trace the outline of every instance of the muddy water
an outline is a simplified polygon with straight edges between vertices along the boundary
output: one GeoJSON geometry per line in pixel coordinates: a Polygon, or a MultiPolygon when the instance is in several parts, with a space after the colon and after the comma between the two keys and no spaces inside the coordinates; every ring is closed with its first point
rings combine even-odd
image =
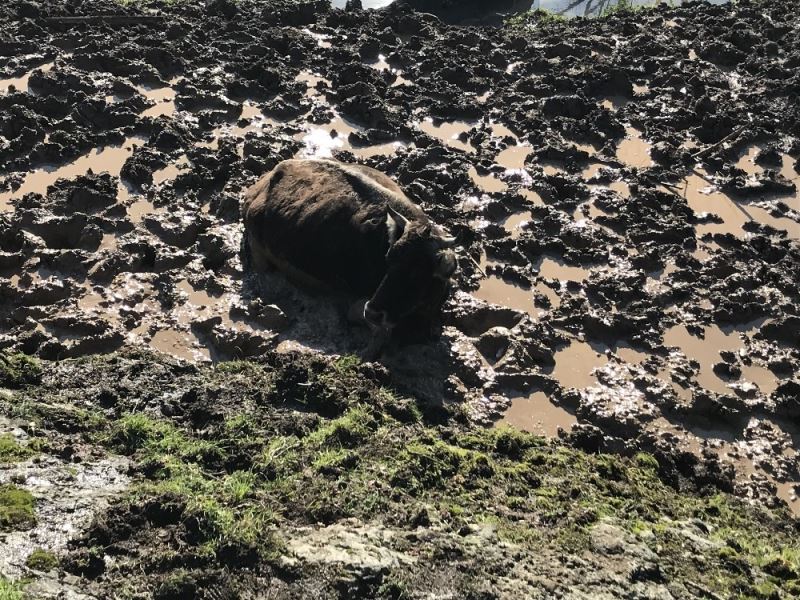
{"type": "Polygon", "coordinates": [[[385,55],[379,55],[378,60],[367,64],[378,71],[388,71],[395,75],[396,77],[395,81],[390,85],[393,87],[403,85],[411,85],[414,83],[402,76],[402,70],[392,68],[386,60],[385,55]]]}
{"type": "Polygon", "coordinates": [[[98,148],[68,164],[61,166],[43,166],[27,174],[20,188],[12,192],[0,192],[0,211],[11,209],[10,199],[19,198],[28,193],[37,193],[45,195],[48,187],[52,185],[60,178],[70,179],[86,174],[90,170],[96,173],[108,172],[112,175],[118,176],[123,165],[133,151],[135,145],[143,145],[146,141],[145,137],[129,137],[121,146],[109,146],[98,148]]]}
{"type": "Polygon", "coordinates": [[[565,388],[583,389],[597,384],[597,379],[592,373],[594,369],[605,366],[608,361],[605,355],[598,352],[588,343],[574,340],[568,346],[555,353],[555,366],[550,374],[565,388]]]}
{"type": "Polygon", "coordinates": [[[572,281],[579,282],[588,278],[590,274],[589,270],[579,267],[568,265],[559,259],[554,257],[544,257],[539,264],[539,275],[546,279],[556,279],[562,281],[572,281]]]}
{"type": "Polygon", "coordinates": [[[484,175],[479,175],[475,167],[471,167],[469,170],[469,174],[475,185],[483,191],[489,193],[493,193],[502,192],[508,189],[508,185],[504,182],[492,174],[484,175]]]}
{"type": "Polygon", "coordinates": [[[183,155],[176,160],[176,161],[157,171],[153,172],[153,181],[155,185],[159,185],[165,182],[173,180],[179,175],[192,170],[187,155],[183,155]]]}
{"type": "Polygon", "coordinates": [[[146,117],[157,118],[161,116],[171,117],[176,113],[175,98],[175,92],[171,87],[153,88],[143,86],[136,89],[150,101],[156,102],[155,106],[145,110],[141,114],[142,117],[146,117]]]}
{"type": "Polygon", "coordinates": [[[625,126],[626,137],[618,144],[617,151],[617,159],[631,167],[644,168],[652,166],[653,162],[650,156],[651,145],[642,138],[642,133],[634,127],[625,126]]]}
{"type": "Polygon", "coordinates": [[[190,361],[206,361],[210,360],[210,352],[207,348],[198,345],[196,337],[192,334],[186,331],[181,331],[171,328],[167,328],[156,332],[148,344],[157,351],[190,361]]]}
{"type": "Polygon", "coordinates": [[[525,224],[530,221],[533,217],[530,211],[520,211],[522,212],[515,213],[498,223],[511,232],[511,239],[518,239],[522,232],[525,224]]]}
{"type": "Polygon", "coordinates": [[[43,72],[51,71],[55,63],[53,62],[48,62],[28,72],[22,76],[2,79],[0,79],[0,93],[8,93],[10,85],[14,87],[17,92],[29,92],[29,80],[32,73],[36,70],[40,70],[43,72]]]}
{"type": "MultiPolygon", "coordinates": [[[[720,351],[737,351],[744,347],[739,332],[754,328],[755,323],[738,329],[728,328],[724,330],[716,326],[705,327],[703,339],[690,334],[685,326],[680,325],[668,329],[664,335],[664,346],[678,348],[686,357],[697,361],[701,366],[696,379],[698,384],[707,390],[722,394],[732,393],[727,383],[713,372],[713,365],[721,361],[720,351]]],[[[774,390],[777,385],[775,376],[764,367],[755,364],[750,366],[743,366],[740,382],[747,381],[756,384],[762,393],[767,394],[774,390]]]]}
{"type": "Polygon", "coordinates": [[[526,313],[532,313],[534,306],[532,291],[498,277],[490,276],[481,281],[479,289],[473,295],[478,298],[487,302],[504,306],[526,313]]]}
{"type": "Polygon", "coordinates": [[[450,147],[471,153],[475,153],[475,149],[469,141],[464,142],[458,137],[468,132],[477,124],[473,122],[458,121],[434,123],[433,119],[428,118],[419,123],[419,128],[424,132],[433,137],[437,138],[450,147]]]}
{"type": "Polygon", "coordinates": [[[511,405],[506,411],[499,425],[510,425],[522,430],[548,437],[557,437],[559,429],[570,430],[572,425],[578,422],[576,417],[561,407],[551,402],[543,392],[537,392],[527,396],[512,398],[511,405]]]}
{"type": "MultiPolygon", "coordinates": [[[[717,190],[702,174],[691,174],[684,182],[682,192],[689,205],[696,214],[711,213],[720,217],[722,223],[703,223],[695,226],[698,237],[706,234],[729,233],[739,237],[744,235],[743,225],[751,220],[773,227],[778,230],[786,231],[789,238],[800,239],[800,224],[788,218],[772,216],[766,209],[743,202],[739,202],[730,196],[717,190]]],[[[800,209],[800,203],[789,198],[789,204],[795,204],[800,209]]]]}

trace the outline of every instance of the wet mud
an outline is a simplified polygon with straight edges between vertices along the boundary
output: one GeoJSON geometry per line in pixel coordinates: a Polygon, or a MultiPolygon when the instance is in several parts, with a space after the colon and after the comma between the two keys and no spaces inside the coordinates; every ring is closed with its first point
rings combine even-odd
{"type": "MultiPolygon", "coordinates": [[[[378,11],[330,9],[312,2],[276,3],[272,12],[249,2],[187,3],[164,9],[166,27],[131,26],[122,45],[108,25],[64,26],[43,19],[65,14],[67,4],[11,2],[0,14],[10,41],[4,42],[0,91],[0,347],[52,361],[144,347],[196,364],[296,353],[352,354],[364,348],[370,333],[348,322],[344,301],[306,294],[275,273],[252,273],[241,249],[241,192],[286,157],[317,156],[367,164],[395,177],[410,197],[458,238],[459,270],[434,341],[397,339],[380,358],[394,386],[429,403],[463,407],[472,421],[487,425],[508,422],[581,448],[630,456],[647,451],[684,477],[706,483],[766,506],[788,505],[797,513],[800,340],[800,150],[796,68],[799,56],[793,4],[774,0],[728,6],[697,4],[560,23],[533,16],[508,29],[453,27],[399,5],[378,11]]],[[[102,12],[111,4],[96,0],[81,5],[86,14],[102,12]]]]}

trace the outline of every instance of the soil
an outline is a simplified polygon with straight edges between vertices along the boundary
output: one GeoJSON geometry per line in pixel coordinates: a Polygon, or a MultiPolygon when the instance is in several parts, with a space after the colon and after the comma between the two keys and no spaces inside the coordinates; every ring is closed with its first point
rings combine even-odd
{"type": "Polygon", "coordinates": [[[797,8],[788,0],[713,5],[694,3],[561,22],[536,12],[503,28],[455,27],[399,4],[375,11],[333,9],[319,1],[70,2],[13,0],[0,7],[0,340],[5,432],[21,447],[9,469],[0,469],[0,485],[27,490],[37,500],[38,524],[0,540],[0,574],[29,583],[40,597],[422,597],[457,581],[462,597],[581,597],[602,592],[611,597],[789,597],[797,591],[797,495],[800,484],[800,194],[797,8]],[[358,365],[349,357],[365,347],[370,332],[348,322],[344,300],[308,295],[274,273],[252,273],[241,250],[241,191],[284,158],[318,156],[368,164],[396,178],[410,197],[458,238],[459,269],[435,339],[396,338],[376,364],[358,365]],[[132,25],[66,23],[61,17],[105,14],[161,17],[132,25]],[[45,577],[24,564],[36,547],[56,554],[62,565],[45,577]],[[509,434],[502,421],[546,437],[517,434],[518,456],[495,450],[509,434]],[[76,506],[65,535],[49,535],[66,503],[76,506]],[[223,429],[237,417],[253,419],[247,434],[223,429]],[[642,514],[610,500],[617,484],[642,514]],[[688,543],[699,562],[679,565],[679,545],[688,543]],[[264,458],[272,451],[289,461],[273,474],[264,458]],[[272,532],[256,544],[251,530],[272,532]]]}

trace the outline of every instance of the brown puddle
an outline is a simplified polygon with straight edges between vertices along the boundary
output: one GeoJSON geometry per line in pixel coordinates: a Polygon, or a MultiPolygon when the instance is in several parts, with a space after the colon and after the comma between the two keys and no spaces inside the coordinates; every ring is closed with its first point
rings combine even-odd
{"type": "Polygon", "coordinates": [[[534,307],[533,294],[531,289],[527,289],[496,276],[488,276],[481,281],[479,289],[472,294],[477,298],[491,303],[503,306],[526,313],[532,314],[534,307]]]}
{"type": "Polygon", "coordinates": [[[617,158],[622,162],[632,167],[642,168],[652,166],[653,162],[650,156],[650,151],[651,145],[643,139],[640,131],[635,128],[630,126],[625,126],[626,136],[618,145],[617,150],[617,158]]]}
{"type": "Polygon", "coordinates": [[[90,170],[96,173],[107,172],[115,176],[119,176],[120,171],[125,162],[131,155],[135,144],[145,144],[146,138],[134,136],[129,138],[121,146],[107,146],[96,149],[70,163],[59,167],[49,166],[44,166],[26,174],[25,178],[20,188],[15,191],[0,192],[0,211],[8,210],[11,206],[9,201],[13,198],[19,198],[28,193],[37,193],[45,195],[48,187],[52,185],[60,178],[71,179],[86,174],[90,170]]]}
{"type": "Polygon", "coordinates": [[[298,153],[298,157],[315,158],[331,158],[334,151],[346,150],[361,158],[368,158],[374,156],[392,154],[404,146],[401,142],[391,142],[377,145],[361,146],[352,146],[348,140],[349,134],[362,129],[358,126],[337,115],[330,123],[314,127],[299,135],[298,139],[303,142],[304,148],[298,153]]]}
{"type": "Polygon", "coordinates": [[[204,361],[210,360],[210,353],[208,349],[202,346],[197,343],[197,338],[191,333],[170,328],[157,331],[153,336],[149,343],[151,347],[160,352],[182,359],[193,362],[204,361]]]}
{"type": "Polygon", "coordinates": [[[598,352],[585,342],[573,340],[569,345],[555,353],[555,366],[550,374],[554,378],[564,387],[580,389],[587,388],[597,384],[597,380],[592,373],[593,369],[605,366],[608,362],[606,356],[598,352]]]}
{"type": "Polygon", "coordinates": [[[174,89],[170,87],[152,88],[146,86],[136,87],[138,92],[147,98],[148,100],[156,102],[156,105],[142,112],[139,116],[146,117],[157,118],[161,116],[173,116],[177,111],[175,103],[175,93],[174,89]]]}
{"type": "MultiPolygon", "coordinates": [[[[607,184],[595,183],[586,183],[592,188],[606,188],[614,191],[624,198],[630,197],[630,189],[627,183],[621,180],[616,180],[607,184]]],[[[605,165],[601,163],[591,163],[581,172],[581,176],[586,182],[598,174],[605,165]]]]}
{"type": "Polygon", "coordinates": [[[213,130],[212,134],[212,140],[207,142],[199,142],[197,145],[215,150],[219,148],[219,140],[226,137],[231,137],[237,139],[238,152],[241,157],[244,157],[242,139],[250,133],[254,133],[258,137],[266,135],[267,131],[270,127],[278,127],[282,124],[278,121],[265,116],[259,107],[254,103],[250,101],[244,101],[242,111],[239,121],[244,120],[249,121],[244,125],[239,125],[238,122],[225,124],[213,130]]]}
{"type": "Polygon", "coordinates": [[[627,105],[630,101],[627,97],[619,95],[614,95],[616,96],[611,96],[605,99],[601,102],[601,106],[610,111],[615,111],[627,105]]]}
{"type": "Polygon", "coordinates": [[[573,424],[577,423],[576,417],[561,407],[552,403],[543,392],[537,392],[527,396],[511,398],[511,404],[497,425],[510,425],[522,430],[548,437],[557,437],[559,428],[569,431],[573,424]]]}
{"type": "MultiPolygon", "coordinates": [[[[738,333],[750,329],[756,325],[752,324],[736,328],[727,328],[727,332],[714,325],[706,327],[702,339],[689,333],[684,325],[673,326],[664,333],[664,346],[678,348],[687,358],[696,360],[701,366],[696,379],[698,384],[707,390],[722,394],[733,393],[726,383],[713,372],[713,365],[722,361],[719,352],[724,351],[736,352],[745,346],[738,333]]],[[[770,394],[777,386],[776,377],[767,369],[754,363],[753,365],[742,365],[742,376],[736,381],[741,382],[748,381],[755,384],[763,394],[770,394]]]]}
{"type": "Polygon", "coordinates": [[[519,145],[511,146],[501,151],[495,158],[495,162],[509,170],[522,170],[525,166],[525,161],[532,151],[531,146],[523,144],[519,145]]]}
{"type": "Polygon", "coordinates": [[[467,152],[474,153],[476,149],[468,142],[464,142],[459,139],[459,136],[470,131],[475,126],[474,122],[461,121],[445,122],[434,124],[433,119],[428,118],[419,123],[419,128],[427,134],[440,140],[445,144],[451,147],[467,152]]]}
{"type": "Polygon", "coordinates": [[[402,77],[402,71],[391,67],[387,61],[385,55],[379,55],[377,61],[371,63],[367,63],[369,66],[379,71],[388,71],[397,76],[391,86],[392,87],[403,85],[414,85],[411,81],[402,77]]]}
{"type": "Polygon", "coordinates": [[[55,63],[53,62],[49,62],[33,69],[22,76],[2,79],[0,79],[0,93],[8,93],[8,88],[13,85],[16,90],[20,92],[29,92],[29,80],[32,73],[37,70],[44,72],[51,71],[55,63]]]}
{"type": "Polygon", "coordinates": [[[698,174],[691,174],[684,182],[684,187],[682,191],[690,207],[698,215],[706,212],[715,214],[722,219],[723,223],[702,223],[695,226],[698,237],[708,234],[721,233],[729,233],[740,237],[744,234],[743,227],[748,221],[755,221],[772,227],[778,230],[786,231],[788,236],[793,239],[800,239],[800,224],[788,218],[782,217],[775,217],[766,209],[749,204],[738,202],[730,196],[717,190],[712,184],[698,174]]]}
{"type": "Polygon", "coordinates": [[[515,213],[506,218],[499,223],[501,225],[507,230],[511,232],[511,239],[518,239],[522,232],[522,227],[533,218],[533,217],[530,211],[520,211],[522,212],[515,213]]]}
{"type": "Polygon", "coordinates": [[[153,173],[153,184],[158,185],[162,184],[165,182],[173,180],[179,175],[192,169],[189,161],[188,156],[184,154],[178,158],[175,162],[171,163],[165,167],[154,172],[153,173]]]}
{"type": "Polygon", "coordinates": [[[545,256],[541,261],[539,265],[539,275],[546,279],[556,279],[562,281],[572,281],[579,282],[588,278],[590,274],[590,270],[579,267],[568,265],[559,259],[551,257],[545,256]]]}
{"type": "Polygon", "coordinates": [[[471,167],[469,171],[469,175],[477,187],[478,187],[485,192],[490,193],[502,192],[508,189],[508,185],[504,182],[491,174],[483,176],[479,175],[475,167],[471,167]]]}

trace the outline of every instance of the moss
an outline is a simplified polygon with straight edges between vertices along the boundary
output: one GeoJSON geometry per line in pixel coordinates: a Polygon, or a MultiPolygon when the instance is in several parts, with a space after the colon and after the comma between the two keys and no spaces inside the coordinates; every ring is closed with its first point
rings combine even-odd
{"type": "Polygon", "coordinates": [[[14,437],[10,434],[2,434],[0,437],[0,463],[11,463],[23,461],[37,454],[31,447],[20,445],[14,437]]]}
{"type": "Polygon", "coordinates": [[[36,521],[34,511],[34,498],[29,492],[12,484],[0,485],[0,531],[19,530],[29,529],[34,526],[36,521]]]}
{"type": "Polygon", "coordinates": [[[59,564],[58,558],[51,552],[41,549],[35,549],[29,556],[26,561],[26,566],[32,569],[45,572],[56,568],[59,564]]]}
{"type": "Polygon", "coordinates": [[[21,583],[9,580],[2,576],[0,576],[0,600],[25,600],[25,595],[23,591],[23,587],[21,583]]]}
{"type": "Polygon", "coordinates": [[[28,385],[37,384],[41,382],[42,372],[39,362],[35,359],[21,353],[16,353],[3,350],[0,353],[0,387],[5,387],[15,389],[28,385]]]}

